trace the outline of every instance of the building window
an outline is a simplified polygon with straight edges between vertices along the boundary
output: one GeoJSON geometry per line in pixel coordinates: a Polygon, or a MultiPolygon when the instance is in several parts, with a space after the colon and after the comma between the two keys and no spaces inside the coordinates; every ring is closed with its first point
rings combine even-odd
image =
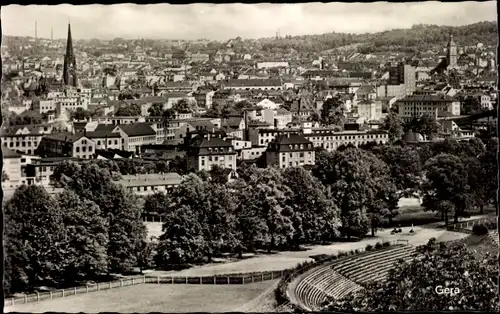
{"type": "Polygon", "coordinates": [[[80,152],[80,148],[78,147],[76,147],[76,151],[75,149],[76,153],[78,153],[80,152]]]}

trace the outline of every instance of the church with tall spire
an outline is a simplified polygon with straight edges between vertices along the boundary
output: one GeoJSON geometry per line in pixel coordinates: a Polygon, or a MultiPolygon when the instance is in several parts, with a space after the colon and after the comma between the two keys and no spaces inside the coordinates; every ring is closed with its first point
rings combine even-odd
{"type": "Polygon", "coordinates": [[[63,81],[66,86],[72,86],[77,87],[78,81],[77,82],[76,63],[76,58],[74,53],[72,41],[71,28],[70,24],[68,24],[68,33],[67,38],[66,53],[64,57],[63,74],[63,81]]]}
{"type": "Polygon", "coordinates": [[[449,41],[447,47],[447,65],[448,69],[454,68],[458,67],[457,66],[458,59],[457,46],[453,39],[453,35],[450,33],[449,37],[449,41]]]}

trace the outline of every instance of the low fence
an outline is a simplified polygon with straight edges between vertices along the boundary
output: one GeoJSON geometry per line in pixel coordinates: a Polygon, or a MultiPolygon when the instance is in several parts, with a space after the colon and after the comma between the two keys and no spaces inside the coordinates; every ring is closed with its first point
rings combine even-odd
{"type": "MultiPolygon", "coordinates": [[[[219,285],[239,285],[272,280],[290,276],[292,272],[297,272],[297,270],[287,269],[283,270],[234,274],[230,274],[207,276],[142,276],[101,283],[46,292],[39,292],[19,297],[6,298],[4,301],[5,306],[13,306],[17,304],[21,304],[30,303],[82,294],[99,291],[147,283],[154,284],[174,284],[219,285]]],[[[408,240],[392,240],[389,245],[403,245],[408,244],[408,240]]],[[[361,248],[355,251],[358,253],[364,252],[366,248],[361,248]]],[[[326,259],[319,262],[322,263],[326,262],[326,259]]]]}
{"type": "Polygon", "coordinates": [[[14,297],[5,299],[4,306],[12,306],[18,304],[37,302],[44,300],[53,299],[99,291],[147,283],[152,284],[180,284],[213,285],[239,285],[278,279],[284,276],[288,270],[281,270],[279,271],[256,272],[247,274],[204,276],[145,276],[130,278],[109,282],[58,290],[47,292],[38,292],[33,294],[25,295],[21,297],[14,297]]]}
{"type": "Polygon", "coordinates": [[[452,231],[468,233],[472,233],[472,230],[473,226],[477,224],[490,222],[495,220],[497,218],[495,217],[483,217],[485,218],[481,218],[458,223],[449,225],[447,228],[448,231],[452,231]]]}

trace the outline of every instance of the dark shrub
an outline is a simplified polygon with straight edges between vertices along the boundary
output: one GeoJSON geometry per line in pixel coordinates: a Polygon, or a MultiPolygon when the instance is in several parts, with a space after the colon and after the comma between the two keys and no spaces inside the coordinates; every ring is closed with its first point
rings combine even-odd
{"type": "Polygon", "coordinates": [[[389,247],[390,246],[390,242],[383,242],[382,246],[385,247],[389,247]]]}
{"type": "Polygon", "coordinates": [[[373,246],[369,244],[368,244],[365,249],[367,251],[371,251],[373,248],[373,246]]]}
{"type": "Polygon", "coordinates": [[[485,224],[481,223],[473,226],[472,230],[473,234],[478,235],[486,235],[488,232],[488,228],[485,224]]]}
{"type": "Polygon", "coordinates": [[[354,253],[355,251],[355,254],[357,254],[359,253],[359,249],[355,249],[354,253]]]}
{"type": "Polygon", "coordinates": [[[377,250],[382,248],[382,243],[378,242],[375,244],[375,249],[377,249],[377,250]]]}

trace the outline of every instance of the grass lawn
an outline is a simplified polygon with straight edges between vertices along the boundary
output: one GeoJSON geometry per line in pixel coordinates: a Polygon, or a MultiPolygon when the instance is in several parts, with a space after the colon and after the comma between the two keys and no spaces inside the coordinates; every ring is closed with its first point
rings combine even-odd
{"type": "Polygon", "coordinates": [[[46,312],[84,312],[88,313],[107,312],[129,313],[136,312],[142,313],[151,312],[224,312],[235,311],[240,308],[251,307],[252,301],[267,294],[279,280],[275,280],[243,285],[178,285],[156,284],[143,284],[73,296],[51,300],[45,300],[38,303],[31,303],[5,307],[5,312],[33,312],[37,313],[46,312]]]}

